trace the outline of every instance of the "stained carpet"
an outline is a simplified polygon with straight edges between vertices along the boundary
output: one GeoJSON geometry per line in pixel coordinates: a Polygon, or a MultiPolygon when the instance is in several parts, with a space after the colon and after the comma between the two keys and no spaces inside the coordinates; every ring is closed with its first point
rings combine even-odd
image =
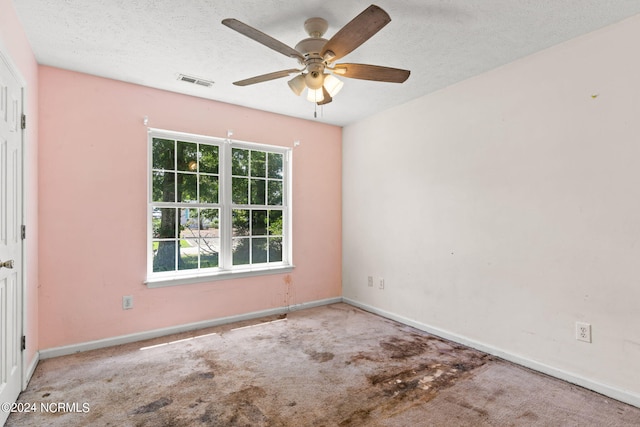
{"type": "Polygon", "coordinates": [[[35,412],[11,413],[6,426],[404,426],[640,426],[640,409],[556,379],[543,375],[344,304],[333,305],[292,312],[285,317],[271,317],[41,361],[26,391],[21,394],[18,403],[35,406],[35,412]]]}

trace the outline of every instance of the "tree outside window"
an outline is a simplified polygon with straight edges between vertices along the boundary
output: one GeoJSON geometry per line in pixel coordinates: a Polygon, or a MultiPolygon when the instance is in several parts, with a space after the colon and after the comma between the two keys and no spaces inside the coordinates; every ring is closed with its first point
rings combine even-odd
{"type": "Polygon", "coordinates": [[[150,209],[151,239],[150,243],[151,275],[170,272],[179,273],[225,270],[250,266],[281,264],[287,262],[286,249],[287,242],[286,223],[288,213],[286,195],[286,149],[271,150],[258,148],[255,144],[226,144],[221,140],[207,140],[153,136],[150,139],[151,164],[150,177],[150,209]]]}

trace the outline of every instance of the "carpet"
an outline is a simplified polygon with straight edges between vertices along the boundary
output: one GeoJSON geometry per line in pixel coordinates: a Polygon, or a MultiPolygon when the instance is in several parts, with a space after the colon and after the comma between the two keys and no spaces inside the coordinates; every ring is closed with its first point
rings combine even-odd
{"type": "Polygon", "coordinates": [[[611,399],[585,389],[535,372],[345,304],[341,303],[259,319],[41,361],[26,391],[20,395],[18,403],[34,405],[35,411],[11,413],[6,426],[419,426],[640,426],[640,409],[611,399]]]}

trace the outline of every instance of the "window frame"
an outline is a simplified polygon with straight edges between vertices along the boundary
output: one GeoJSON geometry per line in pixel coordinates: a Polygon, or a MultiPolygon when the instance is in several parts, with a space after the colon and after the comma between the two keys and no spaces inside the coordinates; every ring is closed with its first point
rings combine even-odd
{"type": "MultiPolygon", "coordinates": [[[[147,236],[146,243],[147,267],[145,284],[151,288],[194,283],[208,282],[238,278],[291,272],[294,267],[292,257],[292,149],[288,147],[249,142],[154,128],[148,128],[147,137],[148,158],[147,163],[147,236]],[[219,209],[219,224],[220,250],[218,254],[218,267],[207,269],[178,270],[163,272],[153,272],[153,209],[159,206],[163,207],[182,208],[213,207],[219,209]],[[153,142],[154,138],[165,139],[218,146],[218,185],[219,191],[217,204],[190,203],[186,202],[153,202],[153,142]],[[282,205],[236,205],[232,203],[232,148],[245,149],[269,153],[275,153],[283,155],[283,185],[282,205]],[[271,263],[232,265],[232,213],[234,209],[245,209],[268,210],[275,206],[282,209],[282,261],[271,263]]],[[[181,240],[177,235],[178,246],[181,240]]]]}

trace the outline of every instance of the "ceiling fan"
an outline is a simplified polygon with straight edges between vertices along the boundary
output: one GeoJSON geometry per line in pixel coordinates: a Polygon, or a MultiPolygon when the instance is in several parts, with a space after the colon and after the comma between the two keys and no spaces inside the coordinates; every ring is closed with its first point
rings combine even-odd
{"type": "Polygon", "coordinates": [[[347,24],[328,40],[322,38],[329,26],[324,18],[311,18],[305,21],[304,28],[310,37],[299,42],[294,49],[258,30],[233,18],[223,19],[222,24],[286,56],[297,59],[302,69],[289,69],[265,74],[234,82],[238,86],[245,86],[298,74],[287,83],[293,92],[299,96],[308,87],[307,99],[319,105],[329,104],[344,84],[335,75],[351,78],[385,82],[402,83],[409,77],[410,71],[401,69],[367,64],[339,63],[334,62],[350,53],[365,42],[392,20],[383,9],[375,5],[371,5],[347,24]]]}

